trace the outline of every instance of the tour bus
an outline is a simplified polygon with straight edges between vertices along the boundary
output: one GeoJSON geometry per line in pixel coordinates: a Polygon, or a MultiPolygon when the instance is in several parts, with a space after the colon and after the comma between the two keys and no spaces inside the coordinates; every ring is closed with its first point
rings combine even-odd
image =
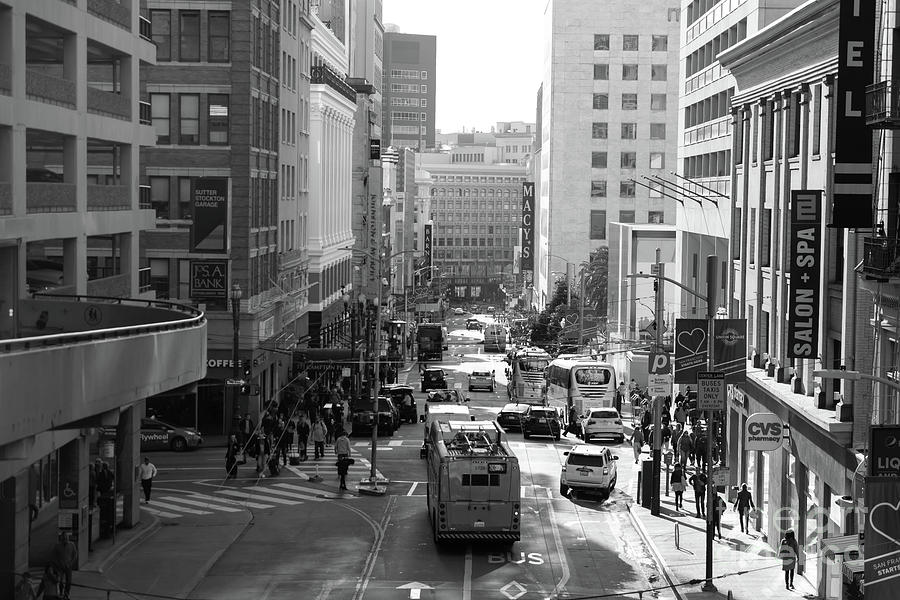
{"type": "Polygon", "coordinates": [[[502,429],[493,421],[437,421],[432,424],[427,444],[427,505],[435,542],[461,540],[489,540],[511,543],[520,540],[520,514],[521,491],[519,464],[506,442],[502,429]]]}
{"type": "Polygon", "coordinates": [[[485,325],[483,332],[484,342],[484,352],[505,352],[508,333],[507,328],[503,325],[495,322],[485,325]]]}
{"type": "Polygon", "coordinates": [[[445,346],[444,329],[443,325],[439,323],[421,323],[417,326],[416,335],[416,339],[418,350],[418,360],[422,362],[430,360],[440,361],[443,360],[443,350],[445,346]]]}
{"type": "Polygon", "coordinates": [[[551,357],[545,350],[535,347],[525,347],[512,352],[508,359],[509,365],[509,382],[507,388],[509,398],[511,402],[526,402],[530,400],[542,398],[546,388],[546,384],[544,372],[550,363],[551,357]]]}
{"type": "Polygon", "coordinates": [[[583,416],[588,408],[598,408],[602,407],[615,408],[615,399],[617,380],[615,369],[613,365],[588,356],[581,357],[557,358],[550,362],[545,373],[547,385],[547,401],[552,406],[566,406],[567,418],[573,407],[578,416],[583,416]]]}

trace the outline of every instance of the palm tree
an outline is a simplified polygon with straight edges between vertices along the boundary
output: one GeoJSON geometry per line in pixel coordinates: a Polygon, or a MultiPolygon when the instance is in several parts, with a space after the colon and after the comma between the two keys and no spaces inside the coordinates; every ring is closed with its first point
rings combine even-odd
{"type": "Polygon", "coordinates": [[[591,252],[584,271],[585,283],[586,306],[594,308],[598,316],[607,316],[608,289],[609,251],[607,247],[601,247],[591,252]]]}

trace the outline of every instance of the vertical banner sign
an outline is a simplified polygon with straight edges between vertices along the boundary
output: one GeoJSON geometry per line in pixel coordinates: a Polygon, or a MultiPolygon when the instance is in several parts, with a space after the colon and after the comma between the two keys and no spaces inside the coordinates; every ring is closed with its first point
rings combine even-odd
{"type": "Polygon", "coordinates": [[[194,184],[192,192],[192,219],[190,245],[191,251],[200,252],[225,253],[227,249],[228,184],[228,178],[198,178],[194,184]]]}
{"type": "Polygon", "coordinates": [[[815,190],[793,190],[791,194],[790,263],[790,289],[788,307],[788,358],[816,358],[818,349],[818,327],[820,288],[820,257],[822,202],[822,192],[815,190]]]}
{"type": "Polygon", "coordinates": [[[675,335],[674,378],[675,383],[696,384],[698,373],[706,369],[708,353],[707,344],[707,321],[703,319],[676,319],[675,335]]]}
{"type": "Polygon", "coordinates": [[[869,477],[866,481],[866,496],[865,503],[868,510],[865,523],[864,595],[866,600],[894,600],[897,596],[897,586],[900,579],[900,477],[869,477]]]}
{"type": "Polygon", "coordinates": [[[228,287],[228,272],[226,260],[190,260],[190,284],[189,289],[191,298],[199,300],[226,300],[228,287]]]}
{"type": "Polygon", "coordinates": [[[535,209],[535,187],[534,182],[526,182],[523,183],[523,198],[521,228],[521,243],[522,247],[521,262],[521,269],[524,271],[534,271],[534,231],[535,209]]]}
{"type": "Polygon", "coordinates": [[[870,425],[870,432],[868,466],[870,476],[885,476],[900,477],[900,425],[870,425]]]}
{"type": "Polygon", "coordinates": [[[715,319],[714,324],[714,335],[713,339],[714,355],[713,371],[724,372],[726,382],[732,384],[746,382],[747,332],[747,319],[715,319]]]}
{"type": "Polygon", "coordinates": [[[423,239],[424,247],[424,267],[427,268],[425,275],[426,281],[430,281],[432,273],[432,246],[433,226],[430,222],[424,225],[424,241],[423,239]]]}
{"type": "MultiPolygon", "coordinates": [[[[367,216],[365,221],[366,233],[368,240],[368,251],[375,256],[380,256],[381,252],[381,237],[379,231],[379,222],[378,215],[379,205],[381,204],[379,196],[375,194],[369,194],[366,209],[367,216]]],[[[368,265],[368,280],[372,282],[376,282],[380,275],[377,262],[372,259],[367,259],[368,265]]]]}
{"type": "Polygon", "coordinates": [[[832,226],[840,228],[869,228],[873,226],[873,193],[871,156],[872,132],[866,124],[866,86],[872,83],[872,75],[874,67],[875,19],[876,2],[863,0],[840,0],[839,35],[839,60],[837,74],[837,108],[835,132],[835,154],[832,226]]]}

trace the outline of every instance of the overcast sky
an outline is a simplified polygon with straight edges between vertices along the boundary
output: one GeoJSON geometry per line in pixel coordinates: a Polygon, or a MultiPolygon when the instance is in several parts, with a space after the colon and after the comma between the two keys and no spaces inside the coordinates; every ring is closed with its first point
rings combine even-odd
{"type": "Polygon", "coordinates": [[[401,33],[437,35],[436,127],[445,133],[466,130],[488,131],[498,121],[534,121],[536,93],[540,82],[543,59],[542,50],[541,21],[545,0],[383,0],[383,23],[397,25],[401,33]]]}

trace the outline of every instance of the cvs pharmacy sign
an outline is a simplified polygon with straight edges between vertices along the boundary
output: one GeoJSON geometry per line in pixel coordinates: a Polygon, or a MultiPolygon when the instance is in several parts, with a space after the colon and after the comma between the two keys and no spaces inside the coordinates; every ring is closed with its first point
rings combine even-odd
{"type": "Polygon", "coordinates": [[[751,451],[770,451],[778,449],[782,443],[786,427],[777,415],[770,413],[755,413],[748,418],[746,425],[744,450],[751,451]]]}

